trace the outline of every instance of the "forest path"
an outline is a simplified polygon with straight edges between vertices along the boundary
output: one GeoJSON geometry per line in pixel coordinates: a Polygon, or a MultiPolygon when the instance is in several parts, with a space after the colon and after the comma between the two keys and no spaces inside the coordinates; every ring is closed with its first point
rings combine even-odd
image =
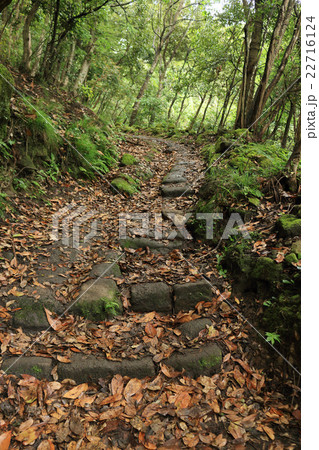
{"type": "MultiPolygon", "coordinates": [[[[57,445],[66,445],[73,440],[94,438],[99,448],[177,448],[297,448],[298,430],[292,408],[287,406],[284,398],[267,379],[263,366],[255,367],[248,361],[249,352],[262,351],[260,344],[250,341],[248,326],[225,301],[230,295],[216,268],[216,260],[210,256],[210,247],[183,237],[185,214],[194,209],[204,165],[197,150],[192,146],[155,138],[129,136],[136,144],[125,144],[123,150],[148,155],[152,152],[154,158],[145,160],[154,172],[154,178],[141,184],[139,193],[131,198],[113,194],[105,195],[105,185],[74,191],[74,185],[71,193],[91,210],[98,205],[99,233],[86,244],[76,248],[65,249],[60,242],[44,241],[42,250],[32,257],[33,280],[40,280],[23,288],[23,295],[16,298],[15,293],[22,290],[21,284],[8,296],[16,301],[2,312],[8,314],[2,349],[3,359],[2,370],[18,375],[27,374],[51,380],[50,402],[45,404],[48,416],[54,414],[56,426],[48,426],[42,431],[52,435],[57,445]],[[63,399],[63,413],[51,407],[71,387],[65,379],[81,383],[72,394],[63,399]],[[138,215],[126,221],[127,236],[119,238],[118,220],[121,213],[138,215]],[[140,214],[147,214],[149,226],[141,230],[140,214]],[[157,148],[140,145],[140,140],[149,142],[157,148]],[[90,320],[74,316],[79,313],[86,313],[90,320]],[[57,432],[62,423],[65,431],[63,436],[57,432]],[[76,433],[74,423],[77,419],[81,425],[76,433]],[[76,420],[70,411],[78,407],[76,420]],[[164,237],[158,240],[159,229],[164,237]],[[124,250],[119,252],[119,243],[124,250]]],[[[81,232],[85,236],[91,228],[85,223],[81,232]]],[[[38,381],[30,379],[28,387],[33,390],[38,381]]],[[[127,170],[133,175],[135,168],[131,167],[127,170]]],[[[118,171],[111,176],[119,176],[118,171]]]]}

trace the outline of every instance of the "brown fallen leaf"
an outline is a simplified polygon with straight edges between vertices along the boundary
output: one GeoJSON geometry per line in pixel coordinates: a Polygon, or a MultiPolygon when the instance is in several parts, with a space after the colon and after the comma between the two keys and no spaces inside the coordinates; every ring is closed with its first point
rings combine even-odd
{"type": "Polygon", "coordinates": [[[154,327],[149,321],[145,327],[145,333],[150,337],[155,337],[157,335],[157,331],[155,327],[154,327]]]}
{"type": "Polygon", "coordinates": [[[8,431],[0,435],[0,449],[3,450],[8,450],[10,445],[12,433],[11,431],[8,431]]]}
{"type": "Polygon", "coordinates": [[[125,399],[129,402],[133,396],[142,391],[142,383],[139,379],[135,378],[134,378],[129,381],[124,390],[124,395],[125,399]]]}
{"type": "Polygon", "coordinates": [[[170,368],[164,364],[162,363],[160,364],[161,370],[164,374],[165,375],[170,378],[173,378],[179,375],[181,372],[176,371],[172,368],[170,368]]]}
{"type": "Polygon", "coordinates": [[[264,431],[269,437],[272,441],[273,439],[274,441],[275,437],[273,430],[269,427],[265,425],[262,425],[262,427],[264,431]]]}
{"type": "Polygon", "coordinates": [[[83,384],[78,385],[73,388],[65,393],[63,396],[63,398],[67,398],[72,399],[78,398],[82,393],[87,391],[88,389],[88,385],[87,383],[83,383],[83,384]]]}

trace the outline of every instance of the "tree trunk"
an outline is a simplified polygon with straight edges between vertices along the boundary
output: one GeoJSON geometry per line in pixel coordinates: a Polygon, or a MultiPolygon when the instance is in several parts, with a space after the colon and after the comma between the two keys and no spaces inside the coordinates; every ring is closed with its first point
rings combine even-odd
{"type": "Polygon", "coordinates": [[[23,48],[22,67],[26,72],[30,73],[30,59],[32,52],[31,34],[30,29],[31,23],[35,15],[41,4],[41,1],[37,0],[32,6],[26,17],[23,30],[23,48]]]}
{"type": "Polygon", "coordinates": [[[172,2],[164,15],[164,19],[163,28],[161,33],[159,37],[159,42],[157,47],[155,53],[154,59],[150,69],[147,73],[144,81],[137,96],[133,106],[129,124],[131,127],[135,123],[140,106],[141,100],[149,84],[150,79],[155,70],[157,66],[165,44],[170,38],[176,26],[178,18],[181,13],[185,0],[176,0],[172,2]],[[169,23],[165,24],[165,19],[167,15],[168,10],[177,3],[178,5],[177,9],[173,17],[169,21],[169,23]]]}
{"type": "Polygon", "coordinates": [[[40,65],[41,58],[43,51],[45,39],[45,29],[43,28],[41,32],[41,34],[38,46],[35,52],[33,53],[34,57],[34,64],[31,71],[31,76],[33,76],[34,77],[38,72],[40,65]]]}
{"type": "Polygon", "coordinates": [[[210,94],[208,101],[205,107],[203,115],[199,126],[197,131],[197,135],[199,134],[202,127],[204,123],[208,109],[210,105],[213,98],[213,94],[210,94]]]}
{"type": "Polygon", "coordinates": [[[267,90],[270,74],[274,64],[275,60],[279,53],[283,37],[287,28],[294,4],[294,0],[283,0],[282,3],[268,49],[265,67],[262,78],[255,95],[253,103],[247,113],[246,122],[246,127],[250,126],[253,123],[261,116],[263,109],[270,94],[267,90]]]}
{"type": "Polygon", "coordinates": [[[285,172],[287,173],[288,185],[291,192],[295,193],[298,189],[297,176],[297,172],[300,161],[301,155],[301,114],[299,117],[296,131],[295,142],[294,148],[285,168],[285,172]]]}
{"type": "Polygon", "coordinates": [[[8,6],[12,1],[13,0],[0,0],[0,13],[2,12],[4,8],[8,6]]]}
{"type": "Polygon", "coordinates": [[[86,79],[91,63],[91,59],[94,47],[95,41],[95,39],[92,35],[89,45],[87,46],[85,58],[84,59],[76,81],[73,90],[74,94],[77,94],[79,87],[83,85],[86,79]]]}
{"type": "Polygon", "coordinates": [[[204,96],[203,96],[195,114],[189,125],[188,130],[189,133],[192,130],[198,116],[206,98],[207,94],[207,92],[205,92],[204,96]]]}
{"type": "Polygon", "coordinates": [[[293,102],[291,102],[290,105],[289,115],[288,116],[284,132],[282,138],[281,143],[281,147],[286,149],[287,143],[290,127],[291,122],[294,112],[295,106],[293,102]]]}
{"type": "Polygon", "coordinates": [[[64,88],[68,86],[69,82],[69,77],[73,63],[74,58],[75,54],[76,45],[76,41],[75,38],[72,42],[69,56],[62,73],[61,78],[62,85],[64,88]]]}

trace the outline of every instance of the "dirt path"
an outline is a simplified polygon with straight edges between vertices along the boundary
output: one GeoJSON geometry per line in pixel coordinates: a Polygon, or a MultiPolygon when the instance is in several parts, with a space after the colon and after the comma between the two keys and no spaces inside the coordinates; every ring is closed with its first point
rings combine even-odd
{"type": "Polygon", "coordinates": [[[230,295],[227,284],[219,275],[209,247],[184,236],[183,216],[194,209],[205,166],[194,146],[146,136],[129,136],[121,151],[135,154],[139,161],[139,169],[152,171],[153,177],[141,182],[138,193],[131,197],[115,193],[109,188],[109,181],[124,173],[136,177],[137,166],[116,169],[105,181],[82,185],[66,179],[55,191],[50,191],[44,204],[16,198],[17,212],[11,216],[11,228],[6,233],[2,249],[3,275],[0,339],[4,374],[0,384],[0,425],[9,422],[14,435],[15,448],[110,448],[226,448],[291,449],[299,447],[299,413],[295,402],[288,404],[284,396],[266,375],[265,368],[252,365],[249,353],[265,351],[259,342],[252,342],[250,329],[225,301],[230,295]],[[71,232],[74,222],[89,213],[93,215],[80,226],[80,243],[96,227],[95,236],[78,246],[71,232]],[[64,223],[64,243],[52,240],[52,213],[59,213],[60,225],[64,223]],[[74,201],[66,216],[60,212],[74,201]],[[30,374],[20,379],[7,374],[30,374]],[[149,225],[140,230],[143,217],[149,225]]]}

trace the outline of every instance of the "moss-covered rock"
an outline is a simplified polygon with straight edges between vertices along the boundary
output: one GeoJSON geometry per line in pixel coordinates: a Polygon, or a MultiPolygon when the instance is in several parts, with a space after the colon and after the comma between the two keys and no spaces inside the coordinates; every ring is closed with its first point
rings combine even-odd
{"type": "Polygon", "coordinates": [[[300,259],[301,259],[301,240],[298,240],[293,243],[291,247],[291,252],[296,254],[297,258],[300,259]]]}
{"type": "Polygon", "coordinates": [[[82,285],[77,302],[71,308],[73,312],[90,320],[103,321],[101,320],[109,319],[121,313],[123,309],[122,303],[120,299],[119,292],[116,283],[110,279],[101,278],[97,280],[91,280],[83,285],[82,285]]]}
{"type": "Polygon", "coordinates": [[[290,264],[295,263],[299,262],[298,261],[298,259],[295,253],[289,253],[289,254],[285,256],[285,261],[290,264]]]}
{"type": "Polygon", "coordinates": [[[115,178],[111,183],[111,185],[115,187],[119,192],[124,193],[131,195],[132,195],[139,191],[138,190],[136,186],[131,184],[126,180],[122,178],[118,177],[119,178],[115,178]]]}
{"type": "Polygon", "coordinates": [[[132,155],[128,153],[124,153],[126,154],[123,154],[120,161],[121,165],[127,166],[132,165],[138,164],[138,160],[132,155]]]}
{"type": "Polygon", "coordinates": [[[257,259],[254,269],[251,274],[254,279],[267,281],[272,282],[276,282],[281,278],[282,272],[282,266],[276,263],[275,261],[268,257],[261,257],[257,259]]]}
{"type": "Polygon", "coordinates": [[[148,168],[137,167],[135,171],[135,173],[136,177],[143,181],[147,181],[153,177],[154,175],[154,173],[148,168]]]}
{"type": "Polygon", "coordinates": [[[138,188],[140,184],[139,180],[134,179],[133,177],[128,174],[124,173],[122,174],[120,174],[119,177],[125,179],[129,183],[137,188],[138,188]]]}
{"type": "Polygon", "coordinates": [[[6,67],[0,64],[0,75],[1,73],[0,80],[0,139],[5,139],[7,134],[7,125],[10,119],[10,102],[12,91],[10,84],[14,86],[14,81],[12,76],[6,67]]]}
{"type": "Polygon", "coordinates": [[[287,215],[284,215],[280,216],[276,223],[276,228],[280,237],[286,238],[290,237],[299,236],[301,233],[301,219],[300,219],[293,215],[285,214],[287,215]]]}
{"type": "Polygon", "coordinates": [[[232,145],[232,141],[229,140],[222,136],[220,136],[217,140],[214,147],[214,152],[217,153],[222,153],[226,150],[232,145]]]}

